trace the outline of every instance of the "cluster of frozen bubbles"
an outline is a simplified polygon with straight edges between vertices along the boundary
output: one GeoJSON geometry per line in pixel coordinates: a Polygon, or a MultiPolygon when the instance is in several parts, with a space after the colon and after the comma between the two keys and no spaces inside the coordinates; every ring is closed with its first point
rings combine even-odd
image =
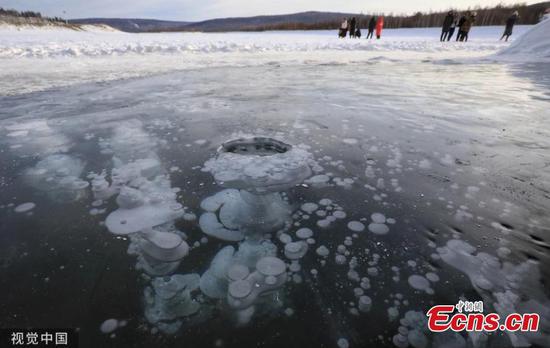
{"type": "MultiPolygon", "coordinates": [[[[300,261],[316,243],[314,230],[306,227],[296,228],[303,221],[316,217],[318,228],[326,228],[336,221],[347,218],[343,208],[328,198],[302,204],[296,211],[284,191],[299,184],[321,170],[306,146],[292,146],[273,139],[255,137],[235,140],[222,144],[215,157],[205,163],[202,170],[211,174],[222,190],[202,200],[198,223],[205,236],[189,246],[187,234],[174,226],[177,219],[192,221],[198,217],[176,201],[179,189],[171,187],[168,177],[161,171],[159,159],[147,152],[142,158],[119,162],[109,175],[105,172],[89,176],[98,207],[108,198],[115,196],[118,208],[107,216],[105,224],[109,231],[130,241],[128,252],[137,258],[137,267],[150,282],[144,291],[145,317],[154,332],[176,333],[185,322],[200,322],[208,319],[214,307],[229,308],[228,316],[238,325],[246,325],[255,316],[265,312],[280,311],[292,316],[293,310],[285,306],[280,293],[287,282],[302,283],[300,261]],[[178,274],[177,269],[186,256],[208,242],[209,237],[230,243],[217,252],[203,273],[178,274]]],[[[363,232],[366,223],[370,231],[381,235],[389,231],[388,225],[396,222],[377,212],[369,222],[350,221],[347,228],[352,232],[363,232]]],[[[367,313],[373,304],[371,298],[363,294],[358,298],[358,309],[367,313]]],[[[331,251],[323,245],[314,249],[324,264],[331,251]]],[[[102,326],[102,331],[110,333],[116,329],[115,319],[109,319],[102,326]]],[[[336,253],[335,263],[346,263],[344,254],[336,253]]]]}

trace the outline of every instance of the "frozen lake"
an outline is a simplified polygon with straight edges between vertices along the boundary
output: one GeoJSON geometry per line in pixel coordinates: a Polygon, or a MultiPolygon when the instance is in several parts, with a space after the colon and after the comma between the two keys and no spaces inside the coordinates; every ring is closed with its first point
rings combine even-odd
{"type": "MultiPolygon", "coordinates": [[[[475,28],[468,43],[438,43],[438,29],[390,31],[380,42],[337,40],[332,33],[127,34],[19,31],[0,38],[0,63],[9,68],[0,70],[0,284],[2,293],[0,321],[3,327],[78,327],[83,347],[253,347],[407,347],[511,347],[517,345],[550,346],[549,254],[550,244],[550,66],[546,63],[500,63],[489,57],[509,44],[498,42],[502,28],[475,28]],[[541,329],[535,334],[495,332],[491,335],[433,334],[425,328],[425,313],[433,304],[456,304],[460,299],[483,300],[488,312],[535,311],[541,314],[541,329]],[[258,137],[274,138],[295,146],[243,163],[245,184],[287,181],[265,198],[273,209],[290,209],[281,226],[269,231],[262,229],[268,219],[280,217],[272,212],[252,231],[237,222],[246,219],[233,174],[242,168],[222,161],[219,146],[230,139],[258,137]],[[156,268],[148,268],[150,234],[173,234],[189,246],[188,255],[176,262],[154,251],[156,268]],[[260,294],[251,307],[243,305],[250,296],[234,265],[263,275],[260,294]],[[275,256],[287,264],[283,274],[256,261],[275,256]],[[175,275],[201,276],[199,286],[192,282],[175,275]],[[272,159],[280,157],[297,166],[291,169],[272,159]],[[225,257],[228,245],[239,251],[225,257]],[[214,195],[229,188],[224,199],[214,195]],[[216,238],[223,234],[237,240],[216,238]]],[[[528,28],[517,27],[515,38],[528,28]]]]}

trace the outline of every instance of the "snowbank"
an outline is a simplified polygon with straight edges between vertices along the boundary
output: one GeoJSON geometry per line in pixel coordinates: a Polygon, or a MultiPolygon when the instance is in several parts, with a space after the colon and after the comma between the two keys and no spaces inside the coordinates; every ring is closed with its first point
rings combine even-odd
{"type": "MultiPolygon", "coordinates": [[[[17,34],[2,35],[4,30],[0,28],[0,58],[30,57],[35,58],[86,56],[90,57],[107,56],[117,56],[125,54],[148,54],[153,53],[170,54],[193,53],[229,53],[302,52],[335,51],[411,52],[432,53],[464,51],[491,54],[509,44],[498,41],[502,28],[498,27],[475,27],[471,34],[471,42],[465,43],[449,42],[439,43],[439,28],[385,30],[382,40],[350,39],[337,39],[335,31],[301,31],[246,33],[241,32],[223,33],[176,33],[132,34],[102,30],[101,35],[88,35],[94,31],[84,26],[85,32],[62,29],[40,30],[20,30],[17,34]]],[[[519,25],[516,30],[519,34],[528,28],[519,25]]],[[[394,58],[401,59],[396,53],[394,58]]]]}
{"type": "Polygon", "coordinates": [[[498,56],[507,60],[522,61],[550,61],[550,20],[546,19],[526,32],[509,46],[498,53],[498,56]]]}

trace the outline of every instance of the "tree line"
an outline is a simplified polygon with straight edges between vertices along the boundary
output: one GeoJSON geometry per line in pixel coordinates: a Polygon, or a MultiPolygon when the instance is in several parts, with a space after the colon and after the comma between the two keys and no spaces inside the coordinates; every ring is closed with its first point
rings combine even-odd
{"type": "Polygon", "coordinates": [[[24,18],[32,18],[49,21],[54,22],[65,22],[65,19],[58,17],[44,17],[40,12],[28,11],[19,11],[11,9],[5,9],[0,7],[0,16],[6,16],[24,18]]]}
{"type": "MultiPolygon", "coordinates": [[[[516,24],[537,24],[545,10],[550,7],[550,2],[531,5],[520,3],[513,5],[499,5],[492,7],[476,7],[461,11],[453,9],[457,13],[462,14],[468,11],[475,11],[477,14],[476,21],[476,25],[481,26],[495,26],[504,25],[512,13],[517,10],[520,17],[516,24]]],[[[408,28],[431,27],[437,27],[441,26],[445,17],[450,9],[446,11],[428,12],[418,12],[412,15],[401,15],[376,13],[368,15],[362,14],[357,15],[349,14],[350,17],[355,16],[358,24],[361,29],[367,27],[368,22],[372,16],[384,16],[384,28],[408,28]]],[[[251,25],[240,28],[240,30],[247,31],[288,30],[331,30],[339,28],[343,18],[331,18],[330,20],[322,21],[315,23],[306,23],[294,22],[280,23],[265,25],[251,25]]]]}

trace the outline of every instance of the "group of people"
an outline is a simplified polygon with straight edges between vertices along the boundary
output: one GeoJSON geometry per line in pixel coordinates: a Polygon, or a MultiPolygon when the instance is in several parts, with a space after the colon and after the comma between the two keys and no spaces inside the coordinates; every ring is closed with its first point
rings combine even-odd
{"type": "MultiPolygon", "coordinates": [[[[447,13],[444,19],[440,38],[440,42],[449,41],[453,38],[454,34],[457,29],[456,41],[467,42],[470,31],[476,21],[477,13],[472,11],[468,11],[460,17],[458,13],[452,10],[447,13]]],[[[361,31],[355,16],[349,19],[345,17],[339,28],[339,38],[346,38],[349,32],[349,38],[361,38],[361,31]]],[[[368,24],[368,32],[366,38],[371,39],[376,31],[376,38],[380,40],[384,24],[384,16],[377,17],[372,16],[368,24]]],[[[508,40],[512,34],[514,26],[519,18],[519,12],[515,10],[506,21],[505,30],[500,40],[508,40]]],[[[545,16],[550,16],[550,12],[548,9],[545,16]]]]}
{"type": "MultiPolygon", "coordinates": [[[[359,26],[355,17],[349,18],[345,18],[341,24],[339,31],[339,38],[345,38],[349,34],[349,38],[361,38],[361,31],[359,26]]],[[[384,25],[384,17],[382,16],[376,17],[372,16],[368,24],[368,32],[366,38],[369,39],[373,38],[375,31],[377,39],[380,39],[384,25]]]]}
{"type": "Polygon", "coordinates": [[[449,11],[444,20],[442,28],[442,32],[440,38],[442,42],[451,40],[458,27],[458,32],[456,37],[456,41],[468,41],[469,33],[476,19],[477,13],[469,11],[462,16],[458,20],[458,14],[453,11],[449,11]]]}
{"type": "MultiPolygon", "coordinates": [[[[443,22],[442,31],[440,38],[442,42],[451,40],[457,28],[459,29],[456,37],[456,41],[468,41],[469,33],[476,20],[477,12],[468,11],[458,19],[458,14],[453,11],[449,11],[443,22]]],[[[514,11],[511,16],[507,19],[504,33],[500,40],[505,39],[507,41],[512,34],[514,25],[519,18],[519,14],[518,11],[514,11]]]]}

